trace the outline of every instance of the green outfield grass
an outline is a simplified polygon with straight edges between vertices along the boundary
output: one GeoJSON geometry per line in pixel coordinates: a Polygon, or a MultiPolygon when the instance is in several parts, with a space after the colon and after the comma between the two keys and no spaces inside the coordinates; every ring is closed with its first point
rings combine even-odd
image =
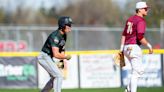
{"type": "MultiPolygon", "coordinates": [[[[63,89],[62,92],[124,92],[124,88],[105,88],[103,89],[63,89]]],[[[39,89],[0,89],[0,92],[39,92],[39,89]]],[[[164,87],[155,87],[153,88],[138,88],[138,92],[164,92],[164,87]]]]}

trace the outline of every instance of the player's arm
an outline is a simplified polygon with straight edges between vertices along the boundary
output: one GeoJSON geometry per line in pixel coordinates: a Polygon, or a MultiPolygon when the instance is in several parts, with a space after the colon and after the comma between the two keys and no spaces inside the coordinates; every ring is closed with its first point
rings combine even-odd
{"type": "Polygon", "coordinates": [[[68,60],[72,57],[69,55],[65,55],[64,53],[60,53],[59,50],[59,48],[57,47],[52,47],[53,57],[57,58],[58,59],[67,59],[68,60]]]}
{"type": "Polygon", "coordinates": [[[140,41],[142,45],[143,45],[149,48],[149,53],[152,54],[153,52],[153,50],[151,44],[147,41],[145,37],[143,37],[140,41]]]}
{"type": "Polygon", "coordinates": [[[121,38],[121,43],[120,50],[122,53],[124,46],[125,40],[125,36],[123,34],[121,38]]]}
{"type": "Polygon", "coordinates": [[[65,55],[65,51],[62,51],[61,54],[65,55]]]}
{"type": "MultiPolygon", "coordinates": [[[[125,41],[125,36],[127,28],[126,24],[123,32],[122,31],[121,42],[120,47],[120,51],[123,52],[125,41]]],[[[126,23],[127,23],[127,22],[126,21],[126,23]]]]}
{"type": "Polygon", "coordinates": [[[61,53],[62,54],[66,55],[65,54],[65,48],[62,48],[61,53]]]}
{"type": "MultiPolygon", "coordinates": [[[[61,51],[61,54],[66,55],[65,53],[65,49],[61,51]]],[[[64,58],[64,60],[65,60],[65,59],[64,58]]]]}
{"type": "Polygon", "coordinates": [[[146,39],[144,36],[144,34],[146,26],[145,22],[141,21],[143,22],[139,22],[137,28],[138,32],[137,39],[139,40],[141,44],[149,48],[149,53],[152,54],[153,52],[152,46],[151,45],[146,39]]]}

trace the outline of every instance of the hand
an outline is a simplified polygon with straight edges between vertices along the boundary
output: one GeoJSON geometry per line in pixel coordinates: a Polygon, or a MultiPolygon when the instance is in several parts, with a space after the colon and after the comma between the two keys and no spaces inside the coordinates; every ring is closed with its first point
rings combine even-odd
{"type": "Polygon", "coordinates": [[[151,47],[149,50],[149,54],[152,54],[153,53],[153,49],[151,47]]]}
{"type": "Polygon", "coordinates": [[[147,43],[147,47],[149,48],[149,54],[152,54],[153,53],[153,49],[150,43],[147,43]]]}
{"type": "Polygon", "coordinates": [[[68,60],[72,59],[71,58],[71,55],[67,55],[66,58],[68,60]]]}
{"type": "Polygon", "coordinates": [[[64,62],[65,61],[61,60],[60,61],[56,63],[58,67],[58,68],[63,69],[64,69],[64,62]]]}

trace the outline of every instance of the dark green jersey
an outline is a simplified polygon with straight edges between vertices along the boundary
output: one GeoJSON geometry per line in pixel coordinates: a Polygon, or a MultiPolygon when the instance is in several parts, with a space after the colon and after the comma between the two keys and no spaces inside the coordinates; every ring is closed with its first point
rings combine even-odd
{"type": "Polygon", "coordinates": [[[52,32],[48,37],[42,49],[42,51],[46,53],[52,57],[53,55],[52,51],[52,47],[58,47],[59,48],[59,52],[61,52],[65,50],[65,45],[67,37],[67,35],[65,34],[61,34],[59,30],[55,30],[57,31],[52,32]]]}

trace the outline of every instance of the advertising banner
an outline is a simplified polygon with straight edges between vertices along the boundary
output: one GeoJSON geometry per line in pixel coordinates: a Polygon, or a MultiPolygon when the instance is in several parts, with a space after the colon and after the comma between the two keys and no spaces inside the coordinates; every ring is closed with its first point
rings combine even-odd
{"type": "MultiPolygon", "coordinates": [[[[144,73],[138,81],[138,86],[151,87],[158,86],[162,86],[162,74],[161,59],[161,55],[157,54],[151,54],[147,55],[144,55],[143,58],[142,66],[140,66],[144,68],[144,73]]],[[[131,66],[128,60],[126,58],[126,65],[122,70],[121,72],[122,76],[122,80],[123,86],[127,85],[130,79],[129,79],[131,75],[131,66]]]]}
{"type": "Polygon", "coordinates": [[[4,51],[10,52],[23,51],[27,51],[28,47],[27,42],[23,40],[16,41],[10,40],[3,40],[5,41],[1,40],[0,41],[0,51],[2,52],[6,52],[4,51]]]}
{"type": "Polygon", "coordinates": [[[0,88],[37,88],[37,68],[36,59],[33,57],[0,57],[0,88]]]}
{"type": "Polygon", "coordinates": [[[80,87],[83,88],[104,88],[115,87],[119,87],[121,86],[120,75],[120,68],[116,66],[115,65],[113,61],[113,55],[109,54],[96,54],[94,55],[80,55],[79,62],[80,60],[80,87]]]}
{"type": "MultiPolygon", "coordinates": [[[[62,88],[78,88],[78,62],[77,55],[72,55],[72,56],[71,60],[67,61],[64,63],[65,65],[64,69],[60,71],[63,73],[63,79],[62,88]]],[[[49,74],[47,72],[43,67],[38,64],[38,70],[39,84],[39,88],[43,88],[47,82],[50,78],[49,74]]]]}

